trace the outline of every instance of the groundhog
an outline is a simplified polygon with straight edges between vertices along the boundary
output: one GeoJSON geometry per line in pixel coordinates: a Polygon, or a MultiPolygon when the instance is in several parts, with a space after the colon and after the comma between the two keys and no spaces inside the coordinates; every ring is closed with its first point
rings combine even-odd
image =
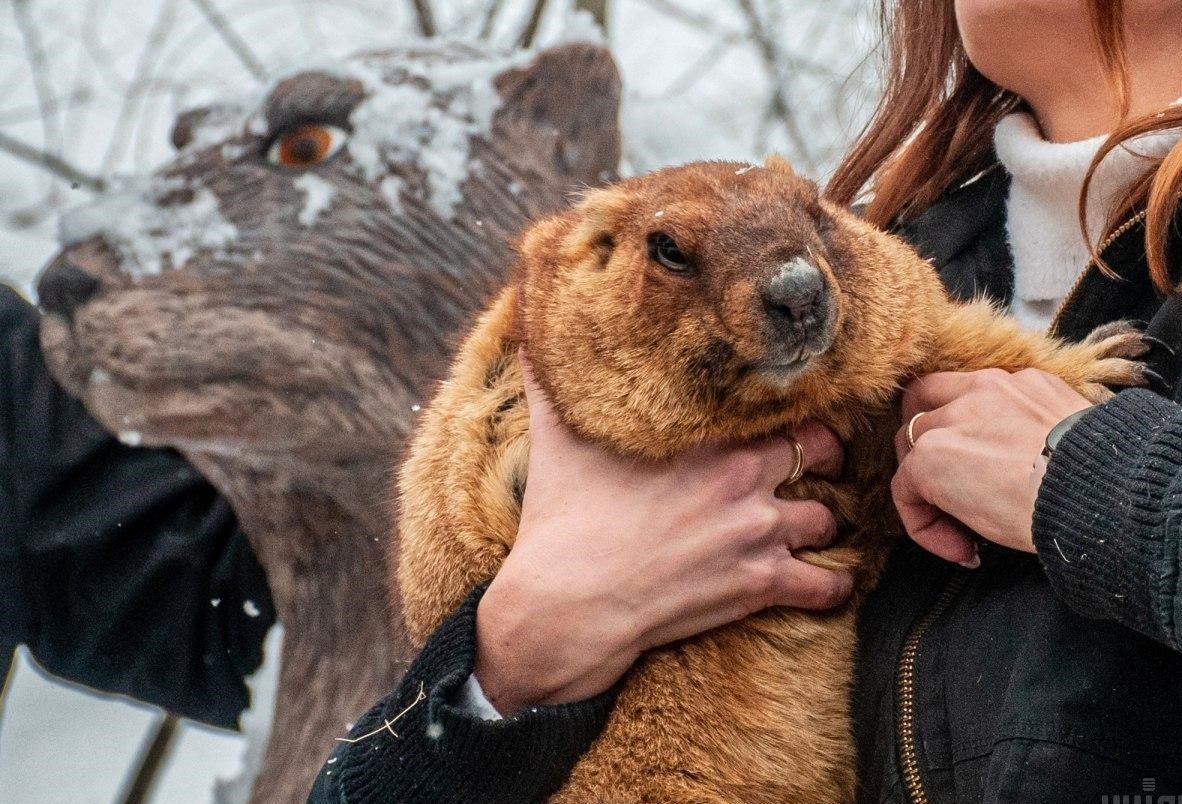
{"type": "Polygon", "coordinates": [[[1108,395],[1105,385],[1142,385],[1142,340],[1130,327],[1109,327],[1084,344],[1067,345],[1021,329],[987,302],[952,302],[931,266],[900,241],[820,198],[816,187],[775,157],[762,167],[728,162],[697,163],[665,169],[587,193],[573,209],[535,222],[519,240],[516,273],[467,338],[437,396],[425,411],[401,476],[401,551],[397,581],[410,639],[419,646],[475,585],[494,575],[514,543],[528,462],[527,412],[518,357],[521,346],[560,417],[581,436],[641,459],[661,459],[703,441],[752,439],[816,418],[833,429],[847,446],[846,470],[838,483],[805,478],[776,492],[783,498],[816,498],[832,507],[843,535],[835,547],[803,556],[816,564],[852,571],[857,580],[854,600],[828,614],[776,608],[645,654],[627,678],[604,731],[551,801],[602,804],[606,802],[831,804],[853,801],[855,779],[848,707],[857,605],[881,573],[888,548],[902,531],[889,494],[900,387],[911,378],[934,371],[1039,368],[1060,376],[1093,401],[1108,395]]]}

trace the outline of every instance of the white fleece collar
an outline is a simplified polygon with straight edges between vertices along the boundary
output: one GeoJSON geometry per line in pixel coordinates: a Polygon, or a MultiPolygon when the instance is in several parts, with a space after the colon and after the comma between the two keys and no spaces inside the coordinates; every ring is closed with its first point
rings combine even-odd
{"type": "MultiPolygon", "coordinates": [[[[1014,263],[1016,304],[1057,302],[1065,295],[1090,257],[1089,247],[1079,228],[1077,203],[1087,169],[1107,134],[1076,142],[1054,143],[1044,140],[1031,114],[1020,112],[1006,116],[996,125],[994,140],[997,157],[1012,177],[1007,207],[1007,230],[1014,263]]],[[[1161,157],[1179,140],[1178,130],[1144,136],[1109,153],[1096,172],[1089,190],[1088,233],[1093,242],[1098,238],[1109,213],[1138,176],[1149,166],[1147,156],[1161,157]]]]}

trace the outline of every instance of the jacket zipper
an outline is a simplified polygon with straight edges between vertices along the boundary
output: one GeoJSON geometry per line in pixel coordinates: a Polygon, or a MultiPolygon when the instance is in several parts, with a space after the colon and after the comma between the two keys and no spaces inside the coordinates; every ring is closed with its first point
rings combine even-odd
{"type": "Polygon", "coordinates": [[[920,769],[916,732],[915,681],[916,667],[923,638],[933,623],[947,610],[966,584],[969,572],[958,568],[949,579],[938,597],[925,615],[912,626],[904,643],[897,666],[897,690],[896,705],[897,735],[900,762],[907,795],[911,804],[929,804],[920,769]]]}
{"type": "MultiPolygon", "coordinates": [[[[930,804],[920,770],[916,723],[915,680],[917,664],[923,639],[932,625],[951,605],[966,585],[970,573],[964,570],[956,570],[948,580],[938,597],[922,618],[913,624],[905,640],[897,665],[896,714],[898,751],[905,789],[910,804],[930,804]]],[[[1097,266],[1096,258],[1091,258],[1083,268],[1059,306],[1048,328],[1048,334],[1056,337],[1064,313],[1074,301],[1086,279],[1097,266]]],[[[1099,246],[1097,253],[1102,255],[1115,241],[1145,219],[1148,210],[1141,210],[1112,232],[1099,246]]]]}
{"type": "MultiPolygon", "coordinates": [[[[1096,258],[1091,258],[1079,274],[1058,308],[1048,328],[1048,334],[1053,337],[1057,336],[1062,317],[1080,290],[1085,280],[1097,266],[1096,258]]],[[[1118,239],[1139,223],[1144,220],[1147,215],[1147,210],[1141,210],[1127,220],[1110,234],[1098,247],[1097,254],[1101,255],[1118,239]]]]}

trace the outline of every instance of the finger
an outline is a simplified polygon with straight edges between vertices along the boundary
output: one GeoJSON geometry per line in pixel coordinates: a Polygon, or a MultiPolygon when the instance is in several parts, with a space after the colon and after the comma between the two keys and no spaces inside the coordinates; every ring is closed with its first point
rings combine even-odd
{"type": "Polygon", "coordinates": [[[834,468],[841,469],[841,448],[834,435],[822,425],[817,425],[818,429],[809,428],[803,433],[809,444],[791,435],[773,435],[757,443],[755,448],[762,458],[762,475],[763,485],[774,489],[798,471],[802,464],[806,473],[814,464],[810,461],[819,461],[822,468],[827,472],[832,472],[834,468]]]}
{"type": "Polygon", "coordinates": [[[532,413],[534,405],[532,404],[535,400],[547,402],[545,393],[538,382],[524,348],[519,348],[517,356],[522,375],[526,398],[532,413]]]}
{"type": "Polygon", "coordinates": [[[536,450],[537,446],[548,439],[565,438],[573,440],[574,436],[562,422],[548,396],[538,381],[523,348],[518,350],[518,358],[523,378],[525,395],[529,416],[529,433],[531,442],[536,450]]]}
{"type": "Polygon", "coordinates": [[[902,523],[909,536],[923,548],[943,559],[968,567],[979,566],[979,558],[976,546],[968,530],[928,501],[921,492],[908,463],[904,461],[893,479],[891,489],[893,498],[902,523]]]}
{"type": "Polygon", "coordinates": [[[932,508],[933,515],[926,525],[914,528],[914,532],[909,532],[912,540],[929,552],[950,562],[972,569],[981,565],[977,546],[968,530],[955,520],[937,509],[932,508]]]}
{"type": "Polygon", "coordinates": [[[785,554],[770,567],[770,578],[761,571],[753,574],[737,571],[730,580],[734,585],[728,593],[715,597],[694,594],[680,602],[659,620],[659,624],[642,638],[644,645],[651,647],[686,638],[743,618],[771,606],[781,605],[820,610],[832,608],[847,600],[853,589],[853,579],[849,574],[831,571],[805,563],[785,554]],[[752,577],[762,578],[753,582],[752,577]]]}
{"type": "Polygon", "coordinates": [[[907,419],[904,419],[904,424],[897,429],[894,439],[894,445],[896,453],[897,462],[901,462],[911,449],[906,440],[906,425],[907,419]]]}
{"type": "Polygon", "coordinates": [[[901,426],[896,433],[895,440],[896,457],[901,461],[911,450],[923,434],[947,425],[947,406],[931,410],[918,412],[903,418],[901,426]],[[909,428],[911,439],[909,443],[908,436],[909,428]]]}
{"type": "Polygon", "coordinates": [[[903,391],[901,409],[904,423],[917,413],[932,410],[944,406],[980,385],[982,381],[992,378],[1009,377],[1008,373],[1000,369],[986,369],[973,372],[939,372],[927,375],[912,382],[903,391]]]}
{"type": "Polygon", "coordinates": [[[849,574],[821,568],[786,555],[779,567],[778,578],[778,588],[774,605],[783,605],[812,610],[827,610],[839,605],[849,597],[853,590],[853,579],[849,574]]]}
{"type": "Polygon", "coordinates": [[[804,452],[806,472],[833,479],[839,476],[843,467],[844,451],[836,434],[828,427],[816,421],[809,421],[794,429],[792,435],[800,444],[804,452]]]}
{"type": "Polygon", "coordinates": [[[780,523],[771,536],[776,542],[785,546],[791,551],[807,548],[823,548],[831,545],[837,536],[838,530],[836,520],[830,509],[818,501],[812,500],[791,501],[787,500],[775,500],[780,513],[780,523]]]}

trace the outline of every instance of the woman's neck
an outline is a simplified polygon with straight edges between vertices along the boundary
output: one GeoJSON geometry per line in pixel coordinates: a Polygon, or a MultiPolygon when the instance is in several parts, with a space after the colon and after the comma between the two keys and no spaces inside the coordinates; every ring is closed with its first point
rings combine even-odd
{"type": "MultiPolygon", "coordinates": [[[[1030,80],[1020,93],[1029,105],[1045,139],[1051,142],[1074,142],[1114,131],[1123,121],[1117,91],[1103,78],[1083,69],[1069,76],[1062,71],[1051,71],[1045,77],[1046,81],[1030,80]]],[[[1155,47],[1143,38],[1138,44],[1129,43],[1128,81],[1129,106],[1125,119],[1137,119],[1161,110],[1182,96],[1182,47],[1155,47]]]]}

